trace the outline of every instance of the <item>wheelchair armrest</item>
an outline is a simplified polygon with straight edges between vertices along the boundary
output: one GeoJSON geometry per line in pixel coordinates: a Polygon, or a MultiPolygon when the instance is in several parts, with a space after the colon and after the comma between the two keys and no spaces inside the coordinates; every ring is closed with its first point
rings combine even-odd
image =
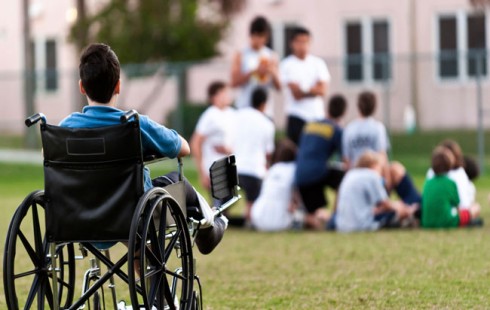
{"type": "Polygon", "coordinates": [[[157,162],[163,161],[169,159],[168,157],[161,157],[157,155],[154,154],[144,155],[143,160],[145,165],[150,164],[157,162]]]}

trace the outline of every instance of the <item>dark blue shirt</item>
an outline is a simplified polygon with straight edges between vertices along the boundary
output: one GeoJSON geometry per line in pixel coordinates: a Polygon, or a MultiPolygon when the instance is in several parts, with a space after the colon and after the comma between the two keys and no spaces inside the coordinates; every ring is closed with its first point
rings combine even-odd
{"type": "MultiPolygon", "coordinates": [[[[181,140],[177,132],[157,123],[144,115],[139,116],[142,145],[144,154],[151,154],[164,157],[175,158],[179,154],[181,147],[181,140]]],[[[101,127],[120,124],[120,118],[125,112],[116,108],[108,106],[85,106],[82,112],[73,113],[60,122],[60,126],[74,128],[90,128],[101,127]]],[[[145,167],[144,174],[144,185],[145,191],[152,188],[151,179],[149,169],[145,167]]]]}
{"type": "Polygon", "coordinates": [[[311,184],[319,181],[326,176],[328,169],[327,163],[331,156],[336,152],[341,153],[342,133],[342,129],[336,123],[326,118],[325,120],[309,123],[304,127],[298,150],[296,176],[296,184],[301,186],[311,184]]]}

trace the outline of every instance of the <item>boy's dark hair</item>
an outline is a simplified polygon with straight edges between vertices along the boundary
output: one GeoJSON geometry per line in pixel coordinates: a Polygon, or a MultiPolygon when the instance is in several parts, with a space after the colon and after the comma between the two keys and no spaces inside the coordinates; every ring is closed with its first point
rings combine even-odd
{"type": "Polygon", "coordinates": [[[272,165],[279,162],[291,162],[296,160],[297,147],[295,143],[290,140],[286,138],[276,142],[276,144],[275,149],[272,157],[271,164],[272,165]]]}
{"type": "Polygon", "coordinates": [[[462,167],[464,167],[464,161],[463,154],[462,150],[460,146],[456,141],[449,139],[442,141],[441,146],[442,146],[448,149],[454,156],[455,160],[454,165],[451,169],[456,169],[462,167]]]}
{"type": "Polygon", "coordinates": [[[207,93],[208,99],[210,103],[215,95],[225,88],[226,88],[226,83],[222,81],[214,81],[208,86],[207,93]]]}
{"type": "Polygon", "coordinates": [[[450,151],[446,148],[442,146],[437,146],[434,150],[432,154],[431,166],[435,174],[435,175],[439,175],[444,174],[450,171],[451,170],[454,163],[454,157],[450,151]]]}
{"type": "Polygon", "coordinates": [[[92,100],[98,103],[108,103],[111,99],[114,93],[114,90],[120,78],[120,64],[116,55],[108,45],[99,43],[88,45],[80,56],[79,73],[82,85],[88,97],[92,100]]]}
{"type": "Polygon", "coordinates": [[[255,88],[252,94],[252,107],[256,109],[258,109],[264,104],[267,102],[268,94],[266,90],[262,87],[258,87],[256,88],[255,88]]]}
{"type": "Polygon", "coordinates": [[[478,164],[475,159],[466,155],[464,156],[463,157],[464,165],[464,169],[468,177],[471,181],[475,180],[479,177],[480,171],[479,165],[478,164]]]}
{"type": "Polygon", "coordinates": [[[304,27],[300,26],[297,26],[293,31],[290,37],[290,40],[291,42],[295,40],[297,36],[304,35],[311,36],[311,34],[309,30],[304,27]]]}
{"type": "Polygon", "coordinates": [[[339,118],[343,116],[346,110],[347,106],[347,102],[344,96],[340,95],[335,95],[330,98],[328,105],[328,116],[336,119],[339,118]]]}
{"type": "Polygon", "coordinates": [[[363,117],[367,117],[371,116],[374,112],[376,107],[376,97],[374,93],[369,91],[364,91],[359,94],[358,99],[358,107],[359,111],[363,117]]]}
{"type": "Polygon", "coordinates": [[[268,21],[265,17],[261,16],[258,16],[254,18],[250,24],[250,28],[249,31],[250,35],[268,35],[270,32],[270,25],[268,21]]]}

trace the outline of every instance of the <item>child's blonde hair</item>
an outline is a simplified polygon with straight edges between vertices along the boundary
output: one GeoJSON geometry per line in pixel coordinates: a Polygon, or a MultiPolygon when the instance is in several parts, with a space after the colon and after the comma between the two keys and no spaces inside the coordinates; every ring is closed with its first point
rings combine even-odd
{"type": "Polygon", "coordinates": [[[358,168],[372,168],[376,166],[377,165],[381,165],[382,163],[382,159],[380,154],[372,151],[366,151],[361,155],[356,164],[357,169],[358,168]]]}

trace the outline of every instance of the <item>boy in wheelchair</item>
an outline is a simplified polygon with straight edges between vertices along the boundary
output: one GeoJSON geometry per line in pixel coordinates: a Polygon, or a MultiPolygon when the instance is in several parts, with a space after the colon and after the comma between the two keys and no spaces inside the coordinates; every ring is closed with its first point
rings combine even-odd
{"type": "MultiPolygon", "coordinates": [[[[84,107],[81,113],[77,112],[70,115],[60,122],[60,126],[72,128],[91,128],[108,126],[120,123],[120,117],[125,113],[116,107],[117,99],[121,89],[120,74],[120,66],[117,56],[111,48],[104,44],[91,44],[83,52],[80,58],[79,71],[80,79],[79,84],[80,92],[87,97],[88,105],[84,107]]],[[[227,227],[227,219],[223,216],[214,217],[213,211],[206,201],[192,186],[188,181],[184,178],[185,188],[186,204],[188,215],[197,220],[204,220],[197,234],[195,241],[199,250],[203,254],[209,254],[220,242],[227,227]]],[[[157,123],[146,116],[140,115],[139,119],[142,145],[144,154],[173,158],[186,156],[190,154],[190,148],[188,142],[175,131],[157,123]]],[[[146,191],[154,187],[163,187],[178,182],[178,174],[174,172],[151,180],[149,169],[145,166],[144,173],[144,190],[146,191]]],[[[113,244],[107,243],[98,243],[96,247],[107,248],[113,244]]]]}

